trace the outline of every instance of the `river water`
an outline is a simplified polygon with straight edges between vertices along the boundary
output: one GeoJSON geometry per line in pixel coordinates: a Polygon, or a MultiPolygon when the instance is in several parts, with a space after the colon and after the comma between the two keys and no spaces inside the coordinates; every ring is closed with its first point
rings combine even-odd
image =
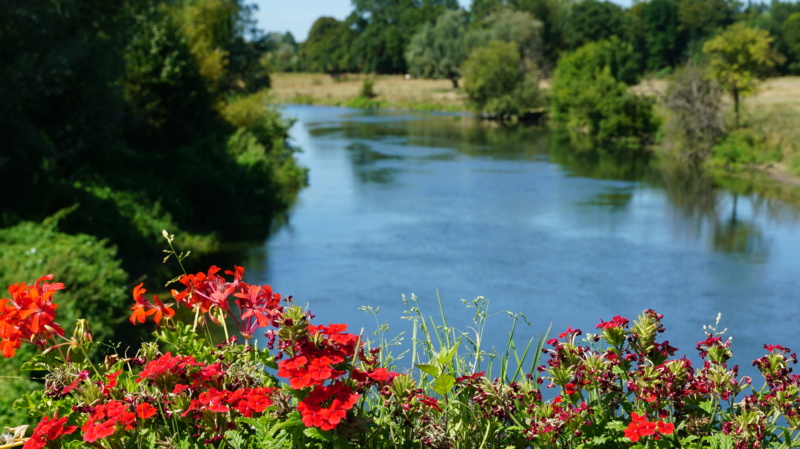
{"type": "Polygon", "coordinates": [[[597,323],[619,314],[632,320],[647,308],[664,314],[665,338],[696,362],[695,342],[705,339],[702,326],[712,324],[721,312],[721,325],[733,339],[734,362],[751,375],[751,360],[764,354],[764,343],[777,343],[800,351],[798,256],[800,252],[800,215],[794,191],[774,186],[772,194],[758,193],[740,181],[727,183],[732,190],[722,189],[720,181],[652,168],[646,159],[612,151],[575,150],[546,131],[483,127],[463,116],[287,105],[284,115],[298,119],[291,130],[292,142],[303,149],[298,160],[310,169],[309,186],[302,192],[287,221],[263,246],[250,250],[246,267],[249,282],[263,283],[309,307],[319,324],[344,322],[356,333],[363,328],[366,337],[377,328],[376,319],[358,308],[362,306],[380,307],[379,321],[390,323],[389,336],[409,330],[402,295],[416,294],[424,314],[439,317],[438,297],[442,301],[449,325],[469,332],[474,311],[460,302],[482,296],[489,299],[489,317],[484,343],[504,348],[511,322],[506,310],[525,314],[530,324],[517,329],[516,340],[518,347],[552,328],[551,337],[571,326],[592,333],[597,323]]]}

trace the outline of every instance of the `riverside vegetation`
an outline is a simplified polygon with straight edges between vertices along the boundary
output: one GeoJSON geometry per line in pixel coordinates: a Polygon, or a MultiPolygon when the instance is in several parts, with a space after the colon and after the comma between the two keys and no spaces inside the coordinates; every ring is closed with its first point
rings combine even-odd
{"type": "MultiPolygon", "coordinates": [[[[198,256],[196,260],[242,241],[262,241],[306,182],[306,171],[295,162],[296,149],[287,142],[289,124],[269,102],[269,73],[252,32],[251,8],[236,0],[86,2],[82,1],[8,0],[0,4],[0,73],[5,81],[0,88],[0,134],[5,139],[0,160],[0,174],[4,181],[0,204],[0,281],[7,285],[32,271],[55,273],[72,288],[63,294],[59,315],[72,322],[77,316],[91,320],[95,336],[105,341],[120,329],[127,287],[143,279],[162,284],[169,275],[151,257],[160,250],[157,242],[162,228],[181,230],[186,248],[198,256]]],[[[19,392],[35,388],[32,379],[15,377],[0,379],[0,420],[5,426],[17,420],[10,405],[19,392]]],[[[17,371],[18,363],[11,359],[0,362],[3,372],[17,371]]],[[[130,332],[129,337],[133,342],[141,336],[130,332]]]]}
{"type": "MultiPolygon", "coordinates": [[[[800,74],[800,8],[794,3],[776,1],[749,5],[725,0],[649,0],[624,8],[608,1],[592,0],[565,3],[552,0],[511,1],[497,0],[473,0],[467,11],[451,0],[354,1],[352,14],[342,21],[322,16],[313,25],[305,42],[296,46],[291,63],[278,66],[285,72],[307,71],[333,75],[341,89],[334,88],[320,76],[311,78],[319,87],[299,87],[290,74],[282,85],[294,84],[290,93],[275,85],[283,101],[374,107],[395,107],[428,110],[467,110],[505,122],[548,115],[550,124],[574,134],[584,134],[604,145],[656,148],[662,155],[735,172],[760,167],[798,175],[796,116],[787,108],[742,108],[743,100],[757,90],[760,81],[769,76],[800,74]],[[359,78],[345,73],[373,74],[377,96],[368,101],[354,93],[344,94],[350,84],[343,78],[359,78]],[[408,89],[398,89],[397,83],[386,75],[407,73],[416,78],[442,79],[428,94],[407,92],[423,85],[408,81],[408,89]],[[673,87],[656,94],[632,87],[643,79],[666,79],[673,87]]],[[[588,142],[582,136],[576,142],[588,142]]]]}
{"type": "MultiPolygon", "coordinates": [[[[0,344],[4,357],[16,357],[23,342],[37,351],[22,367],[44,377],[44,386],[22,394],[14,406],[28,411],[33,426],[7,438],[29,448],[59,447],[136,448],[182,447],[255,448],[348,448],[423,447],[446,448],[510,447],[561,448],[787,448],[800,446],[800,376],[791,373],[797,355],[779,344],[765,344],[766,355],[753,361],[764,381],[738,376],[738,367],[728,365],[732,352],[717,319],[696,342],[701,364],[696,366],[663,339],[662,315],[647,309],[633,322],[619,315],[598,323],[594,334],[570,327],[551,338],[544,336],[518,351],[513,342],[516,323],[525,318],[515,314],[505,355],[485,351],[480,342],[487,324],[486,303],[481,297],[466,305],[475,309],[474,330],[468,333],[424,315],[413,297],[407,300],[406,318],[414,324],[409,350],[395,357],[390,351],[402,343],[402,336],[387,340],[385,325],[377,330],[374,339],[347,331],[347,323],[315,324],[313,314],[265,286],[246,284],[242,266],[223,272],[213,265],[208,271],[177,276],[170,304],[148,294],[142,283],[133,288],[132,325],[153,321],[157,330],[138,348],[121,348],[98,359],[91,356],[97,343],[87,321],[79,318],[70,339],[57,321],[57,295],[66,287],[47,274],[31,284],[14,282],[9,288],[10,297],[0,300],[0,344]],[[188,321],[180,320],[178,308],[187,310],[188,321]]],[[[182,262],[186,255],[174,252],[172,236],[164,232],[170,246],[167,256],[182,262]]]]}

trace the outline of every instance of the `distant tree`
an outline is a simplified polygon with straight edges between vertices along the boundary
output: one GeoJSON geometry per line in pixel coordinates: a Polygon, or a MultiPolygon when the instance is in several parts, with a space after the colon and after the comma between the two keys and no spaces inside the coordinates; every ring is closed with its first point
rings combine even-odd
{"type": "Polygon", "coordinates": [[[800,12],[797,12],[788,17],[782,24],[780,30],[789,60],[789,70],[794,73],[800,73],[800,12]]]}
{"type": "Polygon", "coordinates": [[[624,11],[623,30],[623,39],[631,44],[634,50],[635,58],[640,71],[644,71],[647,67],[648,59],[648,44],[647,40],[648,28],[645,18],[645,9],[648,5],[643,2],[636,2],[624,11]]]}
{"type": "Polygon", "coordinates": [[[704,44],[703,51],[708,57],[711,76],[730,94],[734,102],[735,126],[739,128],[740,118],[740,98],[750,94],[757,88],[758,81],[766,77],[769,69],[781,60],[781,56],[775,53],[771,47],[773,39],[766,30],[749,27],[741,22],[730,26],[718,35],[704,44]]]}
{"type": "Polygon", "coordinates": [[[507,7],[507,2],[503,0],[472,0],[469,11],[472,17],[473,21],[479,21],[488,16],[498,11],[507,7]]]}
{"type": "Polygon", "coordinates": [[[348,28],[347,24],[332,17],[320,17],[314,22],[306,40],[302,45],[300,51],[301,63],[304,69],[312,72],[327,73],[331,74],[348,71],[351,67],[350,60],[350,45],[354,37],[352,31],[348,28]]]}
{"type": "Polygon", "coordinates": [[[689,41],[697,41],[712,35],[717,30],[734,22],[734,18],[736,13],[736,3],[731,0],[681,0],[678,4],[678,18],[680,30],[686,33],[689,41]]]}
{"type": "Polygon", "coordinates": [[[299,45],[291,32],[283,33],[268,33],[268,41],[264,57],[270,67],[276,71],[289,72],[298,70],[299,60],[299,45]]]}
{"type": "Polygon", "coordinates": [[[485,18],[467,33],[467,44],[470,49],[487,46],[492,41],[512,42],[516,44],[517,48],[520,53],[521,61],[530,71],[539,67],[543,56],[541,35],[542,23],[526,12],[501,9],[485,18]]]}
{"type": "Polygon", "coordinates": [[[479,47],[472,50],[462,69],[464,76],[464,87],[471,105],[476,112],[485,113],[496,116],[502,120],[515,116],[520,116],[527,110],[531,108],[536,95],[536,83],[523,68],[517,44],[513,42],[491,41],[484,47],[479,47]]]}
{"type": "Polygon", "coordinates": [[[413,36],[406,52],[406,58],[410,73],[415,76],[429,78],[439,79],[443,78],[451,80],[454,88],[458,88],[458,81],[461,76],[460,68],[467,56],[467,45],[465,40],[467,29],[467,14],[462,10],[450,10],[441,15],[437,20],[435,25],[425,24],[419,32],[413,36]]]}
{"type": "Polygon", "coordinates": [[[457,0],[353,0],[354,9],[347,21],[349,27],[355,31],[350,52],[354,63],[361,71],[383,73],[406,73],[407,69],[405,57],[405,51],[411,39],[425,23],[433,22],[446,10],[459,8],[457,0]]]}
{"type": "Polygon", "coordinates": [[[557,60],[560,52],[567,48],[567,25],[569,20],[568,11],[568,3],[560,0],[510,0],[510,7],[516,10],[526,12],[542,23],[541,32],[543,60],[540,68],[548,73],[557,60]]]}
{"type": "Polygon", "coordinates": [[[679,64],[683,56],[686,45],[684,34],[681,32],[678,17],[678,0],[653,0],[645,3],[643,9],[646,34],[647,56],[647,69],[656,70],[667,67],[673,67],[679,64]]]}
{"type": "Polygon", "coordinates": [[[654,101],[650,98],[639,96],[629,92],[628,85],[621,81],[626,71],[619,68],[628,65],[614,54],[627,55],[632,59],[631,46],[617,39],[613,40],[589,43],[572,52],[565,53],[560,59],[552,78],[551,99],[551,114],[554,121],[562,123],[571,130],[580,130],[602,139],[633,138],[641,140],[648,140],[659,126],[652,112],[654,101]]]}
{"type": "Polygon", "coordinates": [[[591,0],[582,0],[573,4],[569,14],[567,34],[570,48],[575,49],[587,43],[607,39],[613,36],[620,36],[624,31],[623,26],[624,12],[621,7],[609,1],[591,0]]]}

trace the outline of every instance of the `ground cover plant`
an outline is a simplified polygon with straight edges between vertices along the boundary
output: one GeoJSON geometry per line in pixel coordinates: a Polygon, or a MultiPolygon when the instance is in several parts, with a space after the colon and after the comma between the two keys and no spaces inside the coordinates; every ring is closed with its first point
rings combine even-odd
{"type": "MultiPolygon", "coordinates": [[[[777,344],[765,344],[766,355],[753,362],[764,378],[762,383],[738,375],[738,367],[727,365],[733,353],[716,325],[709,326],[696,347],[703,365],[696,366],[663,339],[662,315],[648,309],[632,322],[620,316],[601,321],[592,334],[569,328],[551,338],[545,337],[518,350],[514,344],[516,323],[525,318],[515,314],[505,355],[485,351],[480,345],[487,318],[485,299],[479,298],[466,305],[475,309],[472,333],[462,333],[446,323],[423,315],[415,297],[408,299],[406,316],[413,324],[410,348],[400,357],[390,354],[399,339],[386,339],[386,326],[379,326],[374,342],[348,331],[346,323],[315,324],[313,314],[266,286],[246,283],[242,266],[226,271],[213,266],[208,271],[176,277],[170,303],[148,295],[143,283],[134,287],[130,319],[133,324],[157,323],[153,338],[137,349],[112,351],[102,361],[88,357],[95,342],[88,322],[79,319],[70,338],[57,322],[58,296],[65,286],[48,274],[31,283],[9,285],[9,298],[0,299],[0,349],[5,357],[14,357],[24,342],[40,350],[23,368],[40,372],[43,387],[25,394],[14,403],[33,417],[33,430],[17,429],[5,439],[28,448],[57,447],[134,448],[251,448],[294,447],[373,448],[396,447],[470,448],[489,447],[584,448],[721,448],[798,447],[800,376],[791,373],[797,355],[777,344]],[[409,357],[414,367],[403,368],[401,357],[409,357]]],[[[184,258],[170,247],[167,257],[184,258]]]]}

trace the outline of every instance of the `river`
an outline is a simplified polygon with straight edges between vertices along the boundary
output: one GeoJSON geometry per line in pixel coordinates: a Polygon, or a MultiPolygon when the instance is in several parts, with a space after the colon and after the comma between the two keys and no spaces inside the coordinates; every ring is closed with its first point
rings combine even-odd
{"type": "MultiPolygon", "coordinates": [[[[379,321],[390,323],[390,336],[409,329],[402,296],[417,295],[424,314],[439,317],[437,297],[441,298],[449,325],[469,332],[474,311],[461,304],[482,295],[490,300],[485,343],[504,348],[511,320],[504,311],[524,313],[531,325],[518,328],[515,340],[519,347],[550,329],[553,337],[570,326],[594,333],[596,324],[620,314],[632,320],[647,308],[664,314],[665,338],[696,362],[696,342],[704,339],[703,328],[722,314],[721,325],[733,339],[734,363],[740,364],[744,373],[752,374],[751,360],[764,354],[765,342],[800,349],[798,326],[800,233],[798,204],[741,187],[725,190],[717,181],[656,170],[645,158],[612,152],[574,151],[546,131],[481,127],[465,116],[287,105],[284,115],[298,119],[291,130],[292,142],[303,149],[299,162],[310,169],[309,186],[302,192],[287,221],[263,246],[249,250],[246,267],[249,282],[272,284],[273,289],[310,308],[318,324],[346,322],[356,334],[362,327],[366,338],[377,328],[376,319],[358,308],[362,306],[380,307],[379,321]]],[[[796,197],[796,192],[774,187],[785,196],[796,197]]]]}

